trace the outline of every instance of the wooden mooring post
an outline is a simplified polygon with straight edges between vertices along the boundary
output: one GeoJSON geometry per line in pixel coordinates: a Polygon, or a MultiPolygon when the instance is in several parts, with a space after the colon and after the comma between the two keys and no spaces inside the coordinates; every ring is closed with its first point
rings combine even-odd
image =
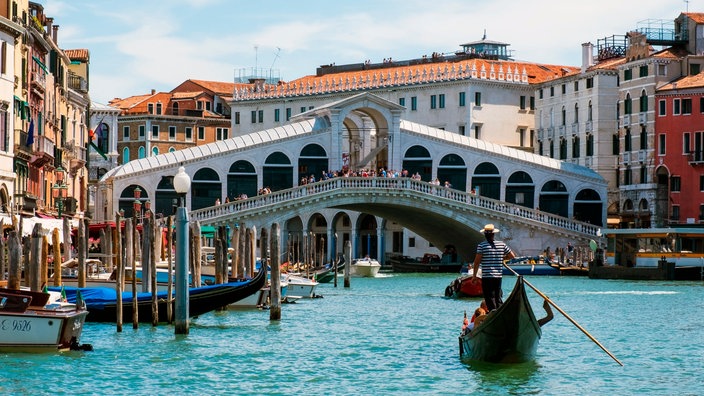
{"type": "Polygon", "coordinates": [[[352,250],[351,241],[348,240],[345,244],[344,251],[345,264],[344,273],[344,288],[350,288],[350,271],[352,250]]]}
{"type": "MultiPolygon", "coordinates": [[[[278,223],[274,223],[271,228],[270,252],[269,254],[271,271],[270,278],[270,321],[279,320],[281,319],[281,286],[280,267],[281,263],[280,246],[280,231],[278,223]]],[[[265,271],[266,267],[262,266],[265,271]]]]}

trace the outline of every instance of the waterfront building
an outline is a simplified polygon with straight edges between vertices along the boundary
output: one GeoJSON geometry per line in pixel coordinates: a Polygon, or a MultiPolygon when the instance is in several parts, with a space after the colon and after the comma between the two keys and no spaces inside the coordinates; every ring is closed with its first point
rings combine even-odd
{"type": "Polygon", "coordinates": [[[90,213],[90,218],[97,222],[103,222],[107,217],[107,207],[95,207],[95,195],[99,193],[104,194],[106,193],[99,183],[100,178],[112,169],[118,166],[118,149],[117,145],[119,109],[103,104],[92,102],[90,108],[90,121],[92,138],[88,148],[89,162],[88,212],[90,213]]]}

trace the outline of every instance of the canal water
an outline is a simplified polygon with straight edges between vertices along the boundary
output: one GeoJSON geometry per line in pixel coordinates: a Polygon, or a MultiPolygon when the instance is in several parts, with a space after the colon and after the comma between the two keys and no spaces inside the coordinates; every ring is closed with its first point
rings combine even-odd
{"type": "MultiPolygon", "coordinates": [[[[268,311],[244,310],[209,313],[192,321],[189,336],[175,336],[173,326],[152,327],[146,324],[135,330],[127,323],[119,334],[112,325],[87,323],[81,342],[93,344],[95,351],[46,354],[0,354],[0,393],[11,395],[95,395],[201,395],[224,394],[332,395],[437,395],[470,394],[484,395],[527,394],[554,395],[650,394],[665,395],[699,395],[704,393],[704,282],[685,282],[592,280],[574,277],[526,276],[528,281],[550,297],[625,365],[621,367],[556,310],[554,320],[544,326],[536,361],[514,366],[476,365],[458,359],[458,338],[464,309],[471,313],[480,300],[448,300],[443,297],[444,288],[455,276],[451,274],[382,274],[376,278],[352,278],[351,288],[321,283],[318,293],[324,297],[282,306],[282,321],[271,324],[268,311]]],[[[527,289],[538,318],[543,316],[541,297],[527,289]]],[[[509,293],[514,282],[514,277],[504,277],[504,291],[509,293]]]]}

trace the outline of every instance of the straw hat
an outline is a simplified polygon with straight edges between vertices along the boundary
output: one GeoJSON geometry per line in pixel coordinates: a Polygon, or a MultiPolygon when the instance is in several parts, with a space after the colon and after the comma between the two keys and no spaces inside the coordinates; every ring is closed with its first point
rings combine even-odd
{"type": "Polygon", "coordinates": [[[501,231],[492,224],[486,224],[483,229],[479,230],[480,233],[490,234],[494,234],[499,232],[501,231]]]}

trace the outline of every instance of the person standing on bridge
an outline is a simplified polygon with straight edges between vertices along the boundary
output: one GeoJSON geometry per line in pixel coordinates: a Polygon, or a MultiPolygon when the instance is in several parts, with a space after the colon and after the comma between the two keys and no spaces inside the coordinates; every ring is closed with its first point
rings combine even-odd
{"type": "Polygon", "coordinates": [[[478,245],[473,265],[472,282],[477,282],[477,272],[480,265],[482,270],[482,287],[484,300],[486,301],[488,313],[499,307],[503,302],[501,297],[502,291],[502,283],[503,261],[512,259],[516,256],[509,247],[502,241],[495,240],[495,234],[501,231],[492,224],[487,224],[480,232],[484,234],[486,240],[482,242],[478,245]]]}

